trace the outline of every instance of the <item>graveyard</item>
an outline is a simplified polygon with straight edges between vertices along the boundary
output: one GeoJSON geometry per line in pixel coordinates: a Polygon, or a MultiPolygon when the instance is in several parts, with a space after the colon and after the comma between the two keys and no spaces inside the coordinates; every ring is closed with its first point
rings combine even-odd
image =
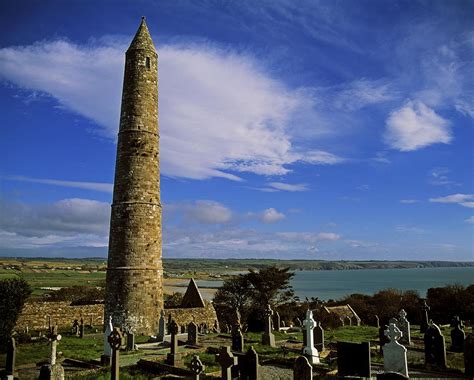
{"type": "MultiPolygon", "coordinates": [[[[179,326],[171,316],[177,313],[167,309],[160,315],[160,327],[155,336],[134,335],[113,327],[110,323],[106,326],[86,318],[71,320],[71,324],[58,328],[50,317],[44,329],[25,329],[14,334],[7,353],[0,355],[0,361],[6,363],[5,369],[20,379],[48,378],[40,375],[44,368],[49,367],[51,378],[91,379],[123,378],[138,379],[158,378],[273,379],[341,378],[346,376],[375,377],[390,372],[417,378],[469,378],[469,362],[472,358],[472,327],[465,327],[460,318],[454,318],[451,325],[438,326],[429,321],[429,307],[423,305],[428,323],[424,325],[410,325],[407,313],[402,310],[384,326],[366,325],[355,319],[341,322],[338,327],[326,328],[317,322],[318,317],[308,310],[304,320],[285,321],[267,304],[264,331],[250,332],[238,312],[232,324],[182,322],[179,326]],[[59,375],[51,375],[52,367],[61,369],[59,375]]],[[[184,302],[197,307],[202,298],[195,283],[191,282],[188,291],[191,298],[184,302]]]]}

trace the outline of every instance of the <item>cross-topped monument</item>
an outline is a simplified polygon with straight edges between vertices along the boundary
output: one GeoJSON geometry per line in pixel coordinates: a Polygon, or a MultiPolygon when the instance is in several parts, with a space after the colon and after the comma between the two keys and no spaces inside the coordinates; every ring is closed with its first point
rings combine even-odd
{"type": "Polygon", "coordinates": [[[193,380],[199,380],[200,376],[201,373],[205,370],[205,366],[203,364],[198,355],[194,355],[192,360],[191,361],[189,366],[190,370],[193,374],[193,380]]]}
{"type": "Polygon", "coordinates": [[[119,360],[119,351],[122,344],[122,335],[118,327],[114,327],[113,331],[108,337],[108,342],[111,348],[112,352],[112,359],[111,376],[111,380],[119,380],[119,367],[120,369],[119,360]]]}
{"type": "Polygon", "coordinates": [[[308,358],[309,364],[317,364],[320,362],[319,358],[319,354],[318,350],[314,347],[314,339],[313,330],[316,326],[316,322],[313,318],[312,310],[308,309],[306,313],[306,318],[303,322],[303,326],[305,327],[306,345],[303,349],[303,355],[308,358]]]}
{"type": "Polygon", "coordinates": [[[398,341],[403,337],[403,333],[394,323],[390,323],[389,327],[385,330],[384,334],[390,341],[383,346],[384,368],[385,372],[396,372],[408,377],[407,356],[407,349],[402,345],[398,341]]]}
{"type": "Polygon", "coordinates": [[[265,330],[262,336],[262,343],[263,345],[267,345],[271,347],[276,347],[275,342],[275,337],[273,333],[272,332],[272,322],[273,310],[272,310],[270,305],[268,303],[267,305],[264,313],[265,317],[265,330]]]}
{"type": "Polygon", "coordinates": [[[222,346],[219,351],[217,361],[221,367],[221,380],[232,380],[232,376],[231,372],[232,366],[236,365],[238,360],[231,352],[230,347],[226,346],[222,346]]]}

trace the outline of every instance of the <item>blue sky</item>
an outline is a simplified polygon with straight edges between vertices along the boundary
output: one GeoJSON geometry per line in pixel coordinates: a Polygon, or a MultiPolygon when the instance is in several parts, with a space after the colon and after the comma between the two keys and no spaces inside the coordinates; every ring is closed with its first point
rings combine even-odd
{"type": "Polygon", "coordinates": [[[473,148],[474,88],[473,84],[474,2],[466,1],[33,1],[0,2],[0,71],[0,255],[98,256],[106,253],[124,54],[144,14],[159,55],[159,111],[163,214],[163,257],[262,257],[336,260],[340,259],[473,260],[474,191],[473,180],[473,148]]]}

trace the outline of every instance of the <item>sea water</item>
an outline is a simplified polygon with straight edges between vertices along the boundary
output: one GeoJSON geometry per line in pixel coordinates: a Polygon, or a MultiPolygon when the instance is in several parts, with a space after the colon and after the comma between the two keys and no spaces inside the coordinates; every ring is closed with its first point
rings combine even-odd
{"type": "MultiPolygon", "coordinates": [[[[434,287],[442,287],[457,284],[466,286],[474,283],[474,267],[444,267],[441,268],[382,269],[339,270],[315,271],[295,271],[295,275],[291,282],[296,295],[301,299],[316,297],[321,300],[338,299],[350,294],[357,293],[371,295],[383,289],[392,288],[403,290],[416,290],[421,297],[425,297],[428,289],[434,287]]],[[[222,285],[222,281],[197,281],[199,287],[218,287],[222,285]]]]}

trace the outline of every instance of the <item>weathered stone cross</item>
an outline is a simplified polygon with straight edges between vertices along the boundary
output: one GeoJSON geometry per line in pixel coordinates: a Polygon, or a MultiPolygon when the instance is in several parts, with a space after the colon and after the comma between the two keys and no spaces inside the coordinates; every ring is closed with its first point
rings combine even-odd
{"type": "Polygon", "coordinates": [[[232,380],[232,376],[231,371],[232,366],[236,365],[238,360],[232,353],[230,347],[222,346],[219,351],[218,357],[217,361],[221,367],[221,380],[232,380]]]}
{"type": "Polygon", "coordinates": [[[190,369],[193,374],[193,380],[199,380],[200,376],[201,373],[205,370],[205,366],[202,363],[199,357],[200,356],[194,355],[193,358],[190,363],[190,369]]]}
{"type": "Polygon", "coordinates": [[[56,324],[51,330],[51,331],[48,337],[49,342],[51,342],[51,347],[50,362],[51,366],[56,364],[56,358],[57,344],[61,339],[62,338],[60,334],[58,334],[58,328],[56,324]]]}
{"type": "Polygon", "coordinates": [[[119,380],[119,367],[120,369],[119,361],[119,350],[122,344],[122,335],[120,331],[117,327],[114,327],[113,331],[108,337],[108,342],[112,350],[112,359],[111,376],[111,380],[119,380]]]}

